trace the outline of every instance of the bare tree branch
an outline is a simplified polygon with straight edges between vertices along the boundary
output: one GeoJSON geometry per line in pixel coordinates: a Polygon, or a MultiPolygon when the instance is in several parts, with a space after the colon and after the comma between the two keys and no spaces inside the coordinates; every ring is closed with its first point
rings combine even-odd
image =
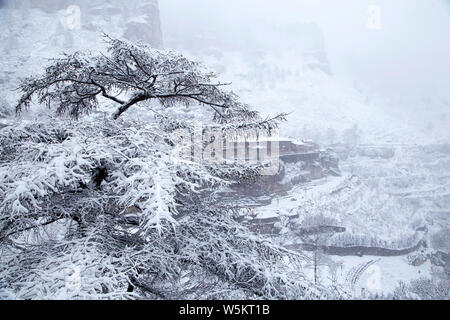
{"type": "MultiPolygon", "coordinates": [[[[172,106],[176,104],[185,105],[196,103],[209,106],[219,118],[222,123],[233,122],[237,120],[246,121],[259,118],[257,112],[249,110],[233,93],[225,91],[221,88],[230,84],[226,83],[214,83],[210,80],[216,76],[212,73],[205,72],[199,64],[174,53],[155,50],[143,44],[135,44],[115,39],[105,35],[105,40],[109,46],[106,54],[102,53],[97,56],[89,56],[79,52],[56,60],[45,72],[43,76],[25,79],[19,87],[23,94],[16,107],[17,112],[28,106],[35,95],[39,98],[37,102],[44,103],[52,102],[56,106],[59,113],[69,111],[72,116],[76,118],[82,113],[87,113],[98,106],[98,96],[103,96],[118,105],[117,109],[112,113],[112,118],[117,119],[134,105],[138,103],[154,99],[164,106],[172,106]],[[117,96],[117,91],[127,98],[122,99],[117,96]]],[[[274,127],[279,116],[263,121],[258,120],[264,126],[274,127]]]]}

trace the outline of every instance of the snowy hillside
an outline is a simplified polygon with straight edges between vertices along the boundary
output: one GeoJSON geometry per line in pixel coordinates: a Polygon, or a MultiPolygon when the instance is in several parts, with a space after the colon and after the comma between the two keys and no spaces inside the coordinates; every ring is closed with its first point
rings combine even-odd
{"type": "MultiPolygon", "coordinates": [[[[268,26],[264,23],[233,16],[228,30],[200,28],[194,21],[185,26],[196,30],[187,36],[174,27],[166,26],[167,45],[183,52],[220,72],[220,79],[225,82],[230,81],[234,90],[246,101],[266,114],[282,111],[289,113],[288,120],[281,128],[280,135],[312,140],[335,150],[340,158],[341,177],[330,177],[295,187],[282,197],[273,195],[270,204],[255,209],[256,219],[279,219],[282,227],[286,217],[298,215],[298,220],[290,232],[281,228],[283,236],[274,236],[275,240],[289,247],[300,240],[294,231],[306,217],[320,213],[334,220],[347,231],[333,237],[328,244],[339,246],[370,246],[397,249],[414,247],[422,240],[431,241],[435,234],[448,230],[450,201],[450,167],[448,149],[450,138],[450,102],[444,98],[432,97],[420,100],[408,97],[388,98],[373,93],[361,84],[338,77],[327,59],[326,43],[318,25],[306,23],[288,24],[284,26],[268,26]],[[241,28],[244,23],[250,27],[241,28]]],[[[346,277],[369,261],[375,261],[374,267],[381,272],[381,287],[378,292],[392,292],[400,281],[408,282],[422,276],[431,277],[433,268],[428,261],[419,268],[408,265],[405,255],[400,257],[332,258],[345,264],[336,281],[348,285],[350,281],[346,277]]],[[[331,268],[325,278],[336,273],[331,268]]],[[[368,272],[361,272],[360,276],[367,278],[368,272]]]]}
{"type": "Polygon", "coordinates": [[[103,32],[115,37],[122,37],[134,41],[141,40],[158,48],[163,46],[159,14],[158,2],[154,0],[138,1],[127,1],[126,5],[121,1],[44,1],[6,1],[3,7],[0,7],[0,20],[2,24],[2,32],[0,36],[0,93],[12,106],[17,98],[17,92],[12,91],[17,87],[20,77],[25,77],[42,72],[43,68],[50,63],[48,59],[60,57],[64,53],[71,53],[81,50],[89,50],[97,52],[105,48],[105,44],[101,38],[103,32]]]}

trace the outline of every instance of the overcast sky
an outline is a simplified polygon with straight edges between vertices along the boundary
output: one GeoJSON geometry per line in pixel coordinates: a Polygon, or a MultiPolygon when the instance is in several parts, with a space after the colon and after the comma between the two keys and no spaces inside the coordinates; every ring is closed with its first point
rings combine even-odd
{"type": "Polygon", "coordinates": [[[163,32],[167,34],[176,29],[181,30],[186,26],[208,26],[225,30],[233,24],[242,24],[242,28],[248,28],[246,21],[253,26],[252,31],[258,33],[258,24],[279,25],[297,22],[316,22],[324,34],[326,52],[334,74],[339,77],[355,80],[377,93],[422,96],[433,95],[450,96],[450,0],[279,0],[275,1],[261,0],[224,0],[220,1],[202,0],[160,0],[163,32]]]}

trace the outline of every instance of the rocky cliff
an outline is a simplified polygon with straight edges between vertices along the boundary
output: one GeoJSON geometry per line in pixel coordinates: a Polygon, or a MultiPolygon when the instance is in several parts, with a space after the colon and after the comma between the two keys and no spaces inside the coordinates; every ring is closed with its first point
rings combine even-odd
{"type": "Polygon", "coordinates": [[[134,41],[140,40],[157,48],[162,48],[163,44],[158,0],[130,0],[126,1],[114,0],[3,0],[0,6],[0,20],[2,24],[2,31],[0,35],[0,94],[12,106],[17,98],[16,88],[20,78],[39,73],[48,63],[48,59],[58,57],[64,52],[69,53],[80,50],[90,50],[94,52],[104,49],[105,44],[102,40],[102,34],[106,33],[114,37],[125,38],[134,41]]]}
{"type": "MultiPolygon", "coordinates": [[[[18,9],[22,11],[23,15],[34,18],[28,14],[31,9],[39,9],[50,15],[60,16],[64,16],[69,24],[72,23],[72,26],[64,26],[64,21],[61,21],[64,27],[71,29],[83,29],[95,32],[107,31],[114,31],[109,29],[121,29],[122,34],[117,34],[131,40],[140,40],[149,43],[155,47],[160,48],[163,46],[158,0],[131,0],[127,1],[113,0],[106,1],[72,0],[4,0],[6,7],[11,10],[18,9]],[[80,21],[78,26],[76,20],[79,16],[80,21]]],[[[47,32],[52,30],[41,30],[47,32]]]]}

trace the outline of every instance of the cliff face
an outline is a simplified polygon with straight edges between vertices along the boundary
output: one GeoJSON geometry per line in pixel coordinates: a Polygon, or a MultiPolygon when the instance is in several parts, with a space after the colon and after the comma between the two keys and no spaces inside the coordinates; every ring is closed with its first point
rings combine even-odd
{"type": "MultiPolygon", "coordinates": [[[[143,22],[135,21],[130,21],[126,24],[126,28],[124,33],[124,37],[130,40],[135,41],[140,40],[149,43],[153,46],[157,48],[163,48],[163,38],[161,28],[160,15],[159,11],[158,0],[150,0],[146,1],[138,1],[135,5],[133,12],[143,13],[143,22]]],[[[117,3],[122,3],[120,0],[117,3]]]]}
{"type": "Polygon", "coordinates": [[[158,0],[130,0],[126,1],[116,0],[3,0],[0,4],[0,20],[2,24],[2,31],[0,35],[0,95],[12,106],[17,96],[16,88],[20,78],[39,73],[48,63],[48,59],[58,57],[64,52],[70,53],[76,51],[90,50],[95,53],[102,50],[106,47],[101,37],[104,32],[111,36],[135,41],[139,40],[149,44],[156,48],[162,48],[163,42],[160,22],[159,5],[158,0]]]}
{"type": "Polygon", "coordinates": [[[130,0],[126,1],[116,0],[103,0],[97,1],[81,0],[6,0],[6,7],[13,10],[18,9],[25,11],[32,9],[39,9],[50,15],[55,14],[65,15],[69,20],[76,16],[79,12],[80,22],[79,28],[95,32],[108,31],[108,22],[115,30],[118,26],[122,33],[117,35],[133,41],[141,40],[157,48],[162,48],[163,42],[160,19],[158,0],[130,0]],[[102,24],[106,22],[106,26],[102,24]]]}

